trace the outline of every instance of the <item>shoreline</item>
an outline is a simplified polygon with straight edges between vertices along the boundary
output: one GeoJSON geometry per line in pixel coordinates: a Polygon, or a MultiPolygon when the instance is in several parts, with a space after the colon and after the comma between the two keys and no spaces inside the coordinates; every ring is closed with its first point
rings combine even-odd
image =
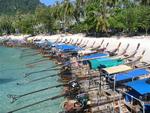
{"type": "MultiPolygon", "coordinates": [[[[147,62],[146,60],[149,55],[149,52],[147,52],[148,51],[150,51],[150,49],[148,48],[150,40],[144,38],[144,39],[126,38],[94,38],[86,37],[82,34],[78,34],[76,35],[70,35],[64,36],[60,35],[46,36],[41,35],[27,38],[27,43],[31,41],[31,42],[35,40],[41,40],[45,41],[45,39],[49,41],[54,42],[56,39],[61,38],[67,43],[68,41],[70,42],[71,40],[69,39],[73,39],[73,43],[77,42],[77,39],[82,40],[82,39],[85,41],[82,41],[81,45],[85,44],[85,42],[90,41],[86,44],[89,45],[84,49],[88,49],[90,48],[88,47],[93,47],[91,48],[96,47],[104,40],[103,48],[108,43],[110,44],[106,50],[110,51],[117,47],[118,44],[121,43],[121,47],[117,53],[117,54],[122,52],[129,43],[129,48],[127,52],[128,55],[132,54],[133,50],[134,52],[138,44],[140,44],[140,48],[135,56],[141,55],[141,52],[145,50],[147,53],[142,60],[142,61],[140,59],[140,62],[145,61],[146,62],[147,62]],[[94,46],[90,46],[94,44],[94,46]],[[67,38],[67,42],[66,40],[67,38]]],[[[82,82],[82,77],[84,78],[83,81],[83,82],[82,86],[87,85],[87,83],[84,79],[86,79],[86,76],[85,77],[84,74],[86,75],[86,74],[87,72],[87,76],[91,74],[90,70],[88,65],[85,64],[84,66],[82,65],[78,65],[80,68],[80,66],[82,67],[81,70],[76,68],[77,65],[74,63],[71,64],[71,69],[74,69],[72,70],[67,70],[73,72],[71,71],[75,70],[77,71],[72,74],[76,73],[75,74],[75,76],[79,77],[79,81],[81,80],[82,82]],[[79,70],[82,73],[78,73],[79,70]]],[[[46,48],[48,47],[46,45],[43,49],[39,42],[39,47],[37,42],[37,44],[36,44],[34,44],[33,47],[34,47],[41,52],[39,53],[45,54],[43,53],[44,49],[45,51],[49,50],[48,51],[50,50],[46,48]]],[[[60,80],[64,83],[68,83],[67,81],[71,82],[70,81],[71,77],[70,79],[69,77],[65,79],[65,73],[60,73],[60,80]],[[61,74],[64,74],[64,79],[63,77],[61,74]]],[[[55,56],[55,52],[53,55],[53,50],[50,52],[52,52],[51,56],[52,56],[59,62],[58,57],[60,57],[61,57],[61,53],[60,56],[59,55],[59,54],[55,56]]],[[[91,98],[90,101],[91,101],[96,98],[94,97],[92,97],[93,93],[89,91],[89,97],[91,98]]],[[[60,71],[63,72],[64,69],[65,72],[67,68],[63,69],[63,65],[62,66],[60,71]]],[[[71,62],[72,60],[72,62],[76,59],[71,58],[70,61],[71,62]]],[[[66,92],[70,89],[67,90],[67,89],[64,91],[66,95],[68,93],[66,92]]],[[[88,92],[88,89],[85,88],[85,92],[87,90],[88,92]]],[[[62,64],[63,63],[63,59],[61,59],[62,64]]],[[[67,99],[69,103],[69,98],[67,98],[67,99]]],[[[94,74],[97,74],[97,71],[95,71],[96,73],[94,74]]],[[[13,37],[12,40],[15,40],[13,37]]],[[[25,40],[23,37],[22,40],[25,40]]],[[[56,51],[58,50],[55,50],[56,54],[57,53],[56,51]]],[[[90,81],[90,79],[89,78],[89,83],[90,81]]],[[[90,83],[89,84],[88,82],[89,86],[90,86],[90,83]]],[[[97,77],[99,76],[94,76],[97,77]]],[[[116,99],[118,98],[117,96],[116,99]]],[[[112,99],[111,102],[113,101],[112,99]]],[[[32,43],[30,44],[32,45],[32,43]]],[[[46,54],[48,54],[47,52],[46,54]]],[[[103,96],[105,96],[104,94],[103,96]]],[[[51,57],[50,58],[51,60],[51,57]]],[[[65,87],[64,88],[65,90],[65,87]]]]}
{"type": "MultiPolygon", "coordinates": [[[[150,54],[150,50],[149,46],[150,40],[150,36],[139,36],[129,37],[119,36],[119,39],[117,36],[109,37],[99,37],[101,38],[93,37],[87,37],[83,34],[72,34],[74,35],[70,34],[67,35],[63,34],[58,34],[56,35],[50,35],[52,36],[46,35],[39,35],[35,36],[23,35],[17,36],[11,35],[6,37],[9,38],[7,37],[11,38],[13,40],[17,40],[21,41],[25,39],[27,37],[28,41],[31,40],[43,40],[43,42],[46,38],[46,40],[54,42],[57,38],[63,38],[63,40],[67,39],[70,40],[68,39],[73,39],[73,43],[74,41],[75,43],[78,38],[79,40],[83,39],[82,44],[84,43],[85,44],[84,42],[89,41],[88,43],[88,47],[90,47],[93,43],[95,41],[94,47],[98,46],[98,45],[104,38],[104,42],[103,47],[108,42],[110,43],[108,47],[108,50],[112,50],[113,48],[111,47],[115,47],[118,43],[122,42],[121,47],[119,50],[120,53],[124,48],[125,48],[127,44],[130,44],[130,46],[128,50],[128,53],[131,54],[134,50],[136,47],[138,43],[140,43],[140,47],[139,51],[137,55],[139,55],[143,50],[147,50],[146,51],[145,55],[144,55],[142,60],[146,62],[150,62],[149,58],[150,54]]],[[[6,36],[2,36],[4,37],[0,37],[0,39],[5,39],[6,36]]]]}

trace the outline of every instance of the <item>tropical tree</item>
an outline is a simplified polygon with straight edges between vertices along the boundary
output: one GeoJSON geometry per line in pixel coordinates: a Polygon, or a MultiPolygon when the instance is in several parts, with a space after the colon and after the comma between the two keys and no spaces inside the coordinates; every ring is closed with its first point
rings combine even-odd
{"type": "Polygon", "coordinates": [[[109,11],[108,2],[104,0],[94,0],[94,2],[91,0],[89,0],[88,4],[87,2],[86,11],[86,21],[89,26],[89,30],[91,29],[98,32],[106,32],[107,34],[109,26],[108,20],[109,14],[110,16],[109,11]]]}
{"type": "Polygon", "coordinates": [[[85,12],[84,11],[84,7],[86,2],[83,0],[76,0],[75,4],[74,8],[75,6],[74,11],[74,17],[77,23],[79,24],[80,23],[80,19],[83,18],[84,18],[85,12]]]}
{"type": "Polygon", "coordinates": [[[149,6],[150,4],[150,0],[140,0],[140,2],[142,5],[149,6]]]}
{"type": "Polygon", "coordinates": [[[12,23],[12,20],[14,20],[13,17],[9,16],[4,16],[0,17],[0,31],[2,35],[2,33],[9,34],[16,32],[15,31],[14,27],[12,23]]]}
{"type": "Polygon", "coordinates": [[[34,28],[36,24],[36,20],[35,16],[30,14],[25,14],[27,15],[21,15],[22,18],[18,18],[18,20],[15,20],[15,28],[19,29],[20,32],[24,34],[34,34],[34,30],[35,32],[34,28]]]}
{"type": "Polygon", "coordinates": [[[72,21],[74,13],[74,7],[72,3],[68,0],[64,0],[62,8],[63,13],[64,17],[64,21],[63,19],[64,23],[64,28],[66,29],[68,27],[70,27],[68,26],[72,24],[72,21]]]}
{"type": "Polygon", "coordinates": [[[144,6],[140,6],[139,8],[138,17],[137,15],[138,20],[138,24],[139,26],[137,27],[144,29],[145,31],[146,36],[148,33],[149,28],[150,30],[150,9],[147,5],[146,7],[144,6]]]}
{"type": "Polygon", "coordinates": [[[0,20],[0,33],[15,33],[15,31],[22,33],[38,34],[39,33],[57,33],[58,29],[59,31],[69,29],[76,33],[80,32],[106,34],[122,32],[133,35],[135,33],[145,32],[146,36],[149,33],[150,29],[150,7],[149,9],[150,1],[148,0],[74,0],[76,1],[68,0],[64,0],[61,2],[56,2],[54,5],[50,6],[38,5],[36,6],[36,10],[27,12],[22,10],[17,10],[12,14],[16,13],[15,14],[14,16],[9,16],[1,15],[0,20]]]}
{"type": "Polygon", "coordinates": [[[53,31],[54,18],[53,18],[51,9],[47,7],[38,7],[35,12],[36,23],[37,25],[35,27],[37,32],[45,33],[49,33],[53,31]]]}

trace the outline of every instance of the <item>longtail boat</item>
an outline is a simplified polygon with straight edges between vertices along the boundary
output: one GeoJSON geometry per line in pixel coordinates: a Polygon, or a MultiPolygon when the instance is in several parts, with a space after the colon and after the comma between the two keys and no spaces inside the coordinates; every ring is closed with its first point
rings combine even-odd
{"type": "Polygon", "coordinates": [[[140,111],[144,113],[149,113],[150,109],[150,78],[145,78],[147,79],[138,80],[126,83],[127,88],[128,86],[128,91],[126,92],[124,96],[125,96],[125,103],[127,107],[128,105],[128,108],[136,112],[139,112],[140,111]],[[138,109],[133,109],[136,108],[138,109]],[[139,111],[136,111],[137,110],[139,111]]]}

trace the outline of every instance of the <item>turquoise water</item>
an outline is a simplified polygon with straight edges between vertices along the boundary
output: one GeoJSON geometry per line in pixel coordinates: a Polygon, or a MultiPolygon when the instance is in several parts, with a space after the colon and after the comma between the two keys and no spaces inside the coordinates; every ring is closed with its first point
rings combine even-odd
{"type": "MultiPolygon", "coordinates": [[[[62,93],[62,87],[56,88],[51,89],[34,94],[30,95],[20,98],[16,101],[14,103],[10,103],[10,99],[6,97],[9,94],[13,94],[18,95],[26,93],[43,88],[45,88],[49,86],[53,86],[59,84],[57,76],[50,78],[45,79],[31,83],[22,85],[18,85],[15,83],[20,83],[25,82],[42,77],[49,75],[53,75],[59,72],[53,71],[49,71],[40,73],[36,73],[30,76],[25,79],[24,74],[29,72],[41,70],[50,67],[54,66],[53,62],[49,61],[45,61],[41,63],[34,65],[31,66],[33,67],[27,67],[26,64],[34,61],[37,59],[39,59],[43,57],[40,55],[22,57],[32,52],[34,53],[36,51],[34,50],[21,51],[24,49],[18,48],[9,48],[1,47],[0,45],[0,113],[6,113],[17,108],[25,106],[32,103],[37,102],[44,99],[58,95],[62,93]]],[[[47,101],[42,103],[25,109],[15,112],[16,113],[57,113],[62,110],[61,106],[60,105],[64,99],[65,98],[58,98],[60,99],[49,101],[47,101]]]]}

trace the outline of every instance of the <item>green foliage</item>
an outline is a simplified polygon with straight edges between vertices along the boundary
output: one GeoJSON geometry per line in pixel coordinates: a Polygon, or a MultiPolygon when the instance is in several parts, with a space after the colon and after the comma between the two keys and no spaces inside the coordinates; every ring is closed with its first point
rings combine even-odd
{"type": "Polygon", "coordinates": [[[71,27],[72,32],[77,33],[88,32],[88,25],[84,22],[83,22],[79,24],[75,24],[72,26],[71,27]]]}
{"type": "Polygon", "coordinates": [[[44,7],[46,8],[40,7],[38,7],[35,12],[35,16],[37,17],[35,17],[37,22],[37,26],[36,27],[38,32],[45,33],[47,33],[53,30],[55,20],[54,19],[52,14],[52,10],[50,8],[44,7]]]}
{"type": "Polygon", "coordinates": [[[31,12],[31,13],[35,11],[33,10],[35,10],[37,6],[42,5],[39,0],[0,0],[0,15],[2,15],[7,14],[12,15],[16,14],[17,11],[19,11],[23,13],[27,13],[31,12]]]}
{"type": "Polygon", "coordinates": [[[1,10],[0,15],[0,34],[7,33],[13,33],[17,32],[27,34],[51,33],[55,33],[66,30],[66,29],[76,33],[80,32],[93,33],[98,32],[96,33],[102,34],[117,33],[122,32],[128,34],[133,34],[138,33],[145,32],[146,36],[150,31],[150,4],[149,0],[120,0],[76,0],[74,3],[70,0],[64,0],[61,2],[57,2],[54,5],[47,7],[43,5],[37,0],[1,0],[0,9],[1,10]]]}
{"type": "Polygon", "coordinates": [[[127,33],[131,33],[130,34],[137,32],[141,29],[145,30],[146,34],[147,34],[147,33],[150,28],[150,8],[146,6],[138,6],[134,7],[130,7],[123,9],[117,9],[113,16],[112,15],[109,19],[110,27],[111,28],[123,31],[127,33]]]}
{"type": "Polygon", "coordinates": [[[7,34],[14,33],[15,30],[12,23],[13,18],[8,16],[4,16],[0,18],[0,34],[7,34]]]}
{"type": "Polygon", "coordinates": [[[36,20],[34,15],[29,14],[25,15],[19,15],[22,17],[16,18],[15,27],[15,28],[20,30],[21,33],[26,34],[34,34],[35,24],[36,26],[36,20]]]}
{"type": "Polygon", "coordinates": [[[142,6],[140,7],[139,8],[138,15],[140,16],[137,17],[138,21],[138,27],[144,29],[147,36],[147,33],[150,28],[150,7],[146,6],[142,6]]]}

